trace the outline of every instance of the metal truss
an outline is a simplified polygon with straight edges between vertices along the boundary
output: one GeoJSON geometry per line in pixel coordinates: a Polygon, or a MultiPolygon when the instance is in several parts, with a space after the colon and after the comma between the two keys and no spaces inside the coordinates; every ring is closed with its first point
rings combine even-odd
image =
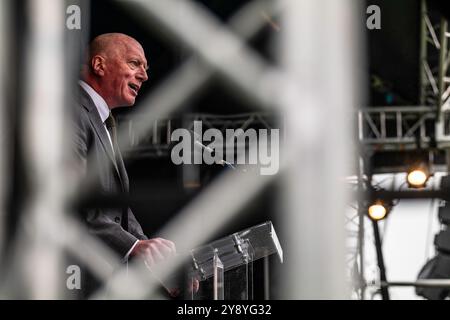
{"type": "Polygon", "coordinates": [[[435,117],[434,119],[436,140],[439,148],[448,149],[450,145],[450,86],[449,65],[450,61],[449,48],[449,40],[450,34],[448,30],[448,24],[447,20],[440,16],[433,15],[427,8],[426,1],[422,0],[421,7],[421,13],[420,66],[420,104],[435,107],[435,117]]]}
{"type": "MultiPolygon", "coordinates": [[[[154,121],[151,131],[148,135],[144,137],[136,135],[134,128],[134,124],[133,119],[129,119],[125,117],[119,117],[118,119],[122,127],[127,128],[128,132],[127,141],[129,157],[136,158],[148,157],[152,158],[161,157],[168,157],[170,153],[171,142],[170,138],[173,131],[178,128],[173,125],[176,119],[163,119],[154,121]]],[[[251,113],[247,113],[227,115],[220,115],[200,113],[188,114],[184,116],[181,122],[186,129],[193,130],[194,126],[194,121],[201,121],[204,131],[208,129],[213,128],[220,130],[225,137],[225,129],[240,129],[244,131],[249,128],[265,129],[269,130],[274,128],[275,118],[273,114],[266,112],[255,112],[251,113]]]]}
{"type": "MultiPolygon", "coordinates": [[[[351,204],[349,209],[346,214],[345,219],[345,223],[347,235],[346,246],[346,262],[349,282],[352,284],[351,291],[352,298],[357,299],[364,299],[367,285],[366,283],[365,274],[366,261],[364,261],[364,251],[362,250],[364,243],[364,237],[365,233],[364,226],[364,218],[357,204],[351,204]]],[[[358,182],[355,181],[352,190],[356,191],[358,187],[358,182]]]]}
{"type": "Polygon", "coordinates": [[[450,82],[449,67],[450,59],[448,21],[428,11],[425,0],[421,4],[420,65],[419,63],[420,79],[419,87],[420,89],[419,106],[409,106],[393,107],[385,106],[374,108],[363,108],[358,115],[359,140],[367,148],[375,151],[394,150],[398,151],[405,150],[411,150],[428,147],[432,141],[437,147],[443,149],[450,149],[450,82]]]}
{"type": "Polygon", "coordinates": [[[121,145],[127,146],[124,152],[128,153],[128,158],[138,158],[147,157],[151,158],[166,157],[170,154],[170,143],[171,145],[170,137],[173,130],[172,125],[173,120],[167,119],[154,120],[148,135],[144,136],[136,135],[134,127],[135,125],[133,120],[123,116],[118,118],[118,121],[123,129],[127,131],[127,135],[121,138],[126,137],[126,141],[121,140],[121,145]]]}
{"type": "MultiPolygon", "coordinates": [[[[378,151],[391,151],[414,150],[419,146],[423,148],[429,147],[435,136],[436,108],[423,106],[405,106],[397,107],[388,106],[364,108],[358,112],[358,127],[360,134],[360,142],[367,148],[378,151]]],[[[166,156],[171,143],[170,136],[175,127],[173,125],[175,119],[166,119],[154,120],[151,131],[145,136],[137,135],[134,129],[135,125],[133,119],[119,118],[122,127],[126,127],[127,133],[126,139],[131,153],[140,153],[144,156],[166,156]]],[[[226,115],[202,114],[188,114],[183,118],[182,123],[188,124],[187,129],[193,129],[193,121],[201,121],[205,129],[216,128],[223,132],[227,129],[265,128],[269,129],[273,128],[274,116],[266,112],[226,115]]],[[[441,136],[435,142],[439,148],[450,148],[450,130],[446,136],[441,136]]]]}
{"type": "Polygon", "coordinates": [[[349,282],[352,284],[351,289],[351,298],[360,300],[371,299],[378,290],[372,284],[378,282],[379,276],[379,270],[377,266],[375,247],[375,240],[373,234],[372,225],[370,219],[364,214],[364,208],[357,205],[351,205],[346,215],[347,247],[346,260],[349,282]]]}
{"type": "Polygon", "coordinates": [[[360,142],[367,148],[379,151],[388,150],[408,150],[415,149],[419,146],[424,147],[428,147],[434,134],[434,130],[435,108],[427,107],[378,107],[376,108],[364,108],[358,112],[358,123],[360,142]]]}
{"type": "Polygon", "coordinates": [[[422,1],[421,8],[421,13],[420,66],[420,105],[426,105],[437,106],[436,115],[439,121],[440,113],[448,107],[450,91],[449,86],[448,65],[450,60],[448,39],[450,35],[448,31],[448,23],[443,17],[435,15],[427,9],[426,1],[422,1]]]}
{"type": "Polygon", "coordinates": [[[266,112],[256,112],[254,113],[250,113],[227,115],[199,114],[191,114],[186,116],[186,121],[192,125],[188,128],[193,130],[193,121],[202,121],[202,124],[207,128],[214,128],[219,129],[223,134],[226,129],[240,129],[245,130],[249,128],[262,128],[270,130],[270,129],[274,128],[273,121],[274,123],[274,116],[266,112]]]}

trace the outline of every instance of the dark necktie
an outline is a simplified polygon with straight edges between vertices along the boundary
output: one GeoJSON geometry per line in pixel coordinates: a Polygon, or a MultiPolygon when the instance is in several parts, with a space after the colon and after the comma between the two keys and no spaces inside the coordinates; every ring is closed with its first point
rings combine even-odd
{"type": "Polygon", "coordinates": [[[117,155],[118,151],[117,144],[117,136],[116,125],[115,120],[112,114],[113,113],[110,113],[108,118],[105,121],[106,126],[109,132],[111,138],[113,149],[115,156],[116,162],[117,160],[117,155]]]}
{"type": "MultiPolygon", "coordinates": [[[[121,159],[120,151],[118,147],[117,139],[117,135],[116,122],[111,112],[108,117],[105,121],[105,124],[109,132],[112,142],[115,159],[118,170],[119,176],[121,183],[123,192],[126,192],[126,188],[125,188],[123,180],[126,176],[125,169],[122,158],[121,159]]],[[[122,221],[122,225],[126,231],[128,229],[128,208],[123,208],[122,221]]]]}

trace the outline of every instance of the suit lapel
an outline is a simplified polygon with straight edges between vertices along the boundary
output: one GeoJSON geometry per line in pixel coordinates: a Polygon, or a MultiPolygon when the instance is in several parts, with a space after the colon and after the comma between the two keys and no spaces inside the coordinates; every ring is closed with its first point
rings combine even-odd
{"type": "MultiPolygon", "coordinates": [[[[121,185],[124,192],[128,192],[129,186],[128,178],[122,158],[119,150],[117,147],[117,162],[109,139],[106,130],[96,107],[90,96],[86,93],[84,89],[80,87],[80,99],[82,106],[86,108],[89,112],[89,119],[102,145],[109,157],[114,167],[121,185]]],[[[128,207],[124,207],[122,210],[122,225],[126,231],[128,229],[128,207]]]]}
{"type": "Polygon", "coordinates": [[[114,166],[116,171],[119,175],[120,180],[120,174],[114,155],[111,144],[107,135],[106,130],[98,112],[92,100],[85,91],[84,89],[80,88],[81,94],[81,104],[89,110],[89,119],[94,128],[95,131],[100,140],[103,147],[106,151],[114,166]]]}

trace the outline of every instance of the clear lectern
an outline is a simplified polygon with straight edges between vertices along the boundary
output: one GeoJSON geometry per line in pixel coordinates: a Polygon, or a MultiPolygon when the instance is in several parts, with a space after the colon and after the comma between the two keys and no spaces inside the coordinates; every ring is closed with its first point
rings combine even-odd
{"type": "Polygon", "coordinates": [[[274,228],[272,222],[268,221],[239,232],[237,232],[191,251],[191,266],[188,271],[189,277],[192,282],[194,278],[200,280],[200,287],[198,291],[189,294],[188,299],[199,300],[211,299],[218,300],[253,300],[253,262],[259,259],[276,253],[282,263],[283,261],[283,252],[274,228]]]}

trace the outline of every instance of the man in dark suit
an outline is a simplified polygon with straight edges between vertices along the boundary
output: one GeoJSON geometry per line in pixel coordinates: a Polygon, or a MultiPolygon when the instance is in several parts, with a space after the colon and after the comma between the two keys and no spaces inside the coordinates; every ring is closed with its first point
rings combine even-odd
{"type": "MultiPolygon", "coordinates": [[[[121,193],[126,194],[129,190],[129,181],[120,151],[117,146],[115,123],[110,110],[118,107],[131,106],[135,103],[135,99],[143,83],[148,79],[147,72],[147,61],[142,46],[134,39],[126,35],[117,33],[99,35],[91,42],[87,58],[82,68],[82,79],[80,83],[80,97],[76,112],[77,116],[75,142],[76,155],[83,174],[90,178],[95,177],[96,189],[100,194],[112,195],[121,193]]],[[[116,252],[125,262],[130,257],[140,257],[150,266],[174,254],[175,246],[173,242],[160,238],[149,239],[145,236],[141,227],[130,208],[95,209],[88,209],[82,210],[82,217],[88,228],[89,232],[97,236],[116,252]]]]}

